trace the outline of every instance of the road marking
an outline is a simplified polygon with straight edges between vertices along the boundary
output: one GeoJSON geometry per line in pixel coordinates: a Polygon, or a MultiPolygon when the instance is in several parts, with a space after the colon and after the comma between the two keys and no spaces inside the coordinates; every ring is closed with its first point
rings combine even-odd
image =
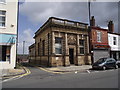
{"type": "Polygon", "coordinates": [[[44,71],[57,74],[64,74],[66,73],[60,72],[56,72],[45,69],[41,67],[35,67],[38,68],[44,71]]]}
{"type": "MultiPolygon", "coordinates": [[[[41,67],[38,67],[32,64],[30,64],[30,65],[35,67],[41,70],[52,73],[57,74],[66,74],[71,72],[61,72],[63,71],[59,72],[56,72],[49,70],[46,69],[41,67]]],[[[56,70],[58,70],[57,67],[56,70]]]]}
{"type": "Polygon", "coordinates": [[[91,71],[87,70],[88,73],[91,73],[89,72],[91,71]]]}
{"type": "Polygon", "coordinates": [[[31,71],[27,68],[26,67],[23,67],[25,71],[26,70],[26,73],[21,75],[18,75],[13,77],[10,76],[10,77],[6,77],[10,79],[3,80],[2,82],[6,82],[14,79],[18,79],[28,75],[31,74],[31,71]],[[11,78],[10,78],[11,77],[11,78]]]}

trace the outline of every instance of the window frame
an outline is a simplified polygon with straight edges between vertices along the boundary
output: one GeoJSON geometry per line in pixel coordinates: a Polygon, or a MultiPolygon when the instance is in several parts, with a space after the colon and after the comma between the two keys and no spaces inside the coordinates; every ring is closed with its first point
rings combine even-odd
{"type": "Polygon", "coordinates": [[[0,28],[5,28],[6,27],[6,11],[4,10],[0,10],[1,13],[0,14],[1,19],[0,22],[1,26],[0,24],[0,28]],[[5,20],[1,20],[4,18],[5,20]],[[4,11],[4,15],[3,13],[4,11]],[[3,24],[5,25],[2,25],[3,24]]]}
{"type": "Polygon", "coordinates": [[[85,53],[85,40],[81,39],[79,39],[79,49],[80,51],[78,52],[82,55],[86,54],[85,53]],[[81,53],[81,49],[83,49],[83,53],[81,53]],[[81,43],[82,40],[82,45],[81,43]]]}
{"type": "Polygon", "coordinates": [[[0,0],[0,4],[6,4],[6,0],[0,0]]]}
{"type": "Polygon", "coordinates": [[[97,42],[102,42],[102,32],[98,31],[97,32],[97,42]]]}
{"type": "Polygon", "coordinates": [[[42,55],[45,56],[45,40],[43,40],[42,43],[42,55]]]}
{"type": "Polygon", "coordinates": [[[63,42],[62,38],[63,37],[55,37],[55,54],[58,55],[62,55],[63,53],[62,49],[62,43],[63,45],[62,40],[63,42]],[[56,43],[56,38],[57,38],[61,39],[60,43],[58,43],[60,42],[56,43]],[[61,48],[56,48],[56,44],[59,44],[61,47],[61,48]],[[56,53],[56,49],[59,49],[60,51],[60,53],[56,53]]]}
{"type": "Polygon", "coordinates": [[[117,37],[113,37],[113,45],[117,45],[117,37]]]}
{"type": "Polygon", "coordinates": [[[40,43],[38,43],[38,56],[40,56],[40,43]]]}

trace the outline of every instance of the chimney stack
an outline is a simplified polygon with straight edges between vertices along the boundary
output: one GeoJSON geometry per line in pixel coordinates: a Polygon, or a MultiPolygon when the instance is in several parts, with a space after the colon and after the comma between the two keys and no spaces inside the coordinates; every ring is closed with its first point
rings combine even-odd
{"type": "Polygon", "coordinates": [[[95,19],[93,15],[90,21],[90,26],[95,26],[95,19]]]}
{"type": "Polygon", "coordinates": [[[114,31],[114,26],[113,21],[110,20],[108,24],[108,32],[109,32],[113,33],[114,31]]]}

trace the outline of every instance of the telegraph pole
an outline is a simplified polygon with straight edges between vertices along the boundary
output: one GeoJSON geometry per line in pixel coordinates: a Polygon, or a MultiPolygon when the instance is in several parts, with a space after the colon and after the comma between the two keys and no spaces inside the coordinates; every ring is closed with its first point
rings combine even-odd
{"type": "Polygon", "coordinates": [[[23,54],[24,56],[24,51],[25,45],[25,41],[23,41],[23,54]]]}
{"type": "MultiPolygon", "coordinates": [[[[91,13],[91,4],[90,0],[88,1],[88,5],[89,15],[89,25],[90,23],[91,13]]],[[[90,26],[91,26],[92,25],[90,25],[90,26]]]]}
{"type": "Polygon", "coordinates": [[[88,0],[88,6],[89,18],[89,31],[88,29],[89,35],[89,52],[91,56],[91,65],[93,62],[93,52],[90,51],[92,51],[91,42],[91,37],[92,39],[91,34],[91,19],[90,21],[91,17],[91,4],[90,0],[88,0]]]}

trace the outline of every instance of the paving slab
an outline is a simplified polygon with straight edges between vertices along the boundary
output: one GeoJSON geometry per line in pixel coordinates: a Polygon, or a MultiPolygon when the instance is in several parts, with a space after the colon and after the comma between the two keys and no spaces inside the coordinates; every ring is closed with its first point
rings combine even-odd
{"type": "MultiPolygon", "coordinates": [[[[4,81],[5,79],[8,79],[14,77],[15,76],[21,75],[27,72],[22,67],[21,69],[2,69],[0,70],[1,74],[0,74],[0,82],[4,81]]],[[[2,83],[1,83],[2,84],[2,83]]],[[[2,86],[2,85],[1,86],[2,86]]]]}
{"type": "Polygon", "coordinates": [[[59,66],[61,67],[57,67],[45,68],[45,69],[55,72],[67,72],[80,71],[85,71],[91,69],[93,67],[90,65],[83,65],[79,66],[71,65],[72,66],[63,67],[59,66]]]}

